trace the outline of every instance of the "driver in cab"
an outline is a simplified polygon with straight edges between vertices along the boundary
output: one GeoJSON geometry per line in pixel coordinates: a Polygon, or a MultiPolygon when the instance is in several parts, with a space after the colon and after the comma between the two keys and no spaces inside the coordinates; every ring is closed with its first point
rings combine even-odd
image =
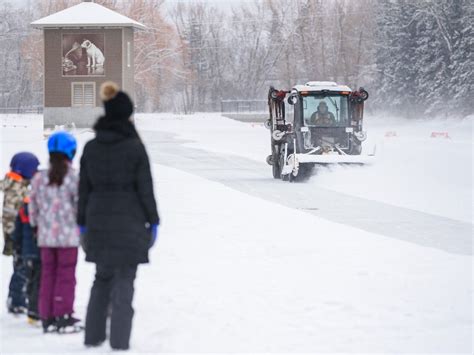
{"type": "Polygon", "coordinates": [[[310,122],[315,125],[323,125],[325,126],[330,125],[334,125],[336,122],[333,113],[329,112],[327,104],[325,101],[321,101],[318,106],[317,111],[312,114],[311,117],[310,122]]]}

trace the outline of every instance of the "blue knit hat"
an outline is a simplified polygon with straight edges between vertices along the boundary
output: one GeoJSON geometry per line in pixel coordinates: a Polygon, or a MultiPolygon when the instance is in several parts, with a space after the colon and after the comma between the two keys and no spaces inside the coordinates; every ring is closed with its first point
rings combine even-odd
{"type": "Polygon", "coordinates": [[[11,160],[10,165],[12,171],[20,175],[26,179],[31,179],[36,172],[40,163],[38,159],[34,154],[27,152],[21,152],[14,155],[11,160]]]}

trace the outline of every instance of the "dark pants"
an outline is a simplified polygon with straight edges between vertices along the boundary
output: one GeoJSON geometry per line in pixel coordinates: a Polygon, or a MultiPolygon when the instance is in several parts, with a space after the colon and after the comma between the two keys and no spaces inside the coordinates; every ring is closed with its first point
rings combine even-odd
{"type": "Polygon", "coordinates": [[[75,271],[77,262],[78,248],[53,248],[41,247],[41,277],[40,288],[39,311],[41,319],[48,319],[72,314],[75,295],[75,288],[76,284],[75,271]]]}
{"type": "Polygon", "coordinates": [[[39,319],[38,305],[39,297],[39,290],[41,270],[41,263],[39,259],[35,259],[31,258],[25,260],[26,279],[26,295],[28,307],[28,316],[32,318],[39,319]]]}
{"type": "Polygon", "coordinates": [[[9,288],[8,301],[8,305],[12,307],[26,307],[26,302],[24,289],[26,280],[25,269],[23,261],[21,257],[14,257],[13,260],[13,273],[10,281],[9,288]]]}
{"type": "Polygon", "coordinates": [[[92,288],[86,316],[85,341],[85,345],[96,345],[106,340],[106,323],[108,315],[109,305],[111,309],[110,334],[110,344],[113,349],[128,349],[132,325],[132,320],[134,313],[132,306],[134,291],[134,282],[136,275],[137,265],[125,265],[113,267],[102,265],[97,265],[95,279],[92,288]]]}
{"type": "MultiPolygon", "coordinates": [[[[13,245],[13,241],[11,235],[4,235],[4,244],[3,255],[9,256],[13,255],[14,250],[13,245]]],[[[5,234],[5,231],[4,232],[5,234]]]]}

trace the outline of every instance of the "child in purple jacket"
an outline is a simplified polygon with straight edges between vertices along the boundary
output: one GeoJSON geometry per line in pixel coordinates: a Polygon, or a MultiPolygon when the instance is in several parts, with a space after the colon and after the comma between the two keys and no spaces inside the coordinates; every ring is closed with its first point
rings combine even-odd
{"type": "Polygon", "coordinates": [[[78,196],[78,176],[71,165],[77,146],[75,138],[67,132],[58,132],[50,136],[48,143],[48,148],[50,156],[50,165],[48,170],[37,173],[33,179],[29,210],[30,224],[38,229],[38,243],[41,255],[41,276],[39,296],[39,314],[42,321],[44,332],[54,331],[63,332],[73,332],[83,329],[78,325],[79,320],[72,316],[76,285],[75,270],[77,262],[78,248],[80,242],[79,233],[76,223],[78,196]]]}

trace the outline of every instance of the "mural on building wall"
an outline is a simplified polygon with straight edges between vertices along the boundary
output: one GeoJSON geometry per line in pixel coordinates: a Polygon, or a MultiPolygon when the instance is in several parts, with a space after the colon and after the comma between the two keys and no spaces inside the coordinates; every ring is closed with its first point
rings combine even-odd
{"type": "Polygon", "coordinates": [[[105,38],[104,34],[77,33],[75,34],[62,34],[62,76],[101,76],[105,75],[105,38]]]}

